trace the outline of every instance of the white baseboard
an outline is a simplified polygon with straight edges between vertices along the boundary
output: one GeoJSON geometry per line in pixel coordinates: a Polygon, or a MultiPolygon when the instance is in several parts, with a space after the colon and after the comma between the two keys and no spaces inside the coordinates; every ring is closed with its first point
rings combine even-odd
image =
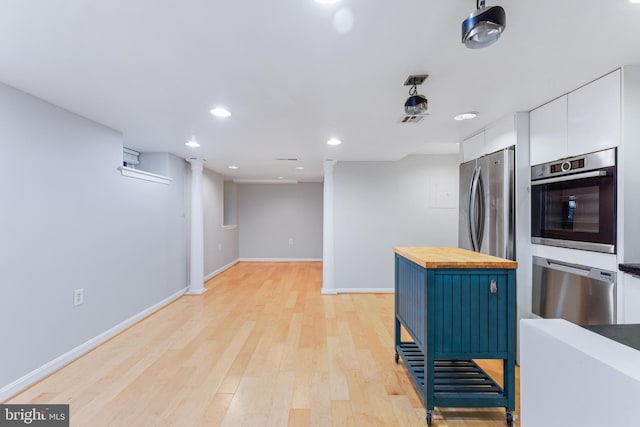
{"type": "Polygon", "coordinates": [[[188,288],[184,288],[159,302],[102,333],[62,355],[54,359],[42,366],[0,389],[0,403],[21,392],[30,386],[56,371],[95,348],[106,341],[145,317],[160,309],[185,294],[188,288]]]}
{"type": "Polygon", "coordinates": [[[340,288],[336,289],[336,293],[394,293],[396,289],[392,288],[340,288]]]}
{"type": "Polygon", "coordinates": [[[311,258],[307,259],[299,258],[290,258],[292,259],[286,258],[240,258],[239,261],[244,262],[321,262],[323,258],[311,258]]]}
{"type": "Polygon", "coordinates": [[[236,264],[241,260],[237,259],[236,260],[220,268],[205,276],[204,279],[205,282],[216,276],[221,273],[230,268],[236,264]]]}
{"type": "Polygon", "coordinates": [[[321,294],[324,295],[337,295],[338,293],[338,291],[334,289],[328,289],[322,288],[321,290],[321,294]]]}

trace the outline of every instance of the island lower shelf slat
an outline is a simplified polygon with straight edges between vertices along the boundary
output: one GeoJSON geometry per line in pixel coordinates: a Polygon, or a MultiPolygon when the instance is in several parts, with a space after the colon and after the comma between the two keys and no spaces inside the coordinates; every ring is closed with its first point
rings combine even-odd
{"type": "MultiPolygon", "coordinates": [[[[434,396],[438,406],[493,407],[506,407],[508,403],[503,389],[476,363],[472,360],[436,360],[434,364],[434,396]]],[[[398,346],[397,351],[412,375],[415,383],[423,395],[424,391],[424,356],[419,348],[412,342],[403,342],[398,346]]]]}

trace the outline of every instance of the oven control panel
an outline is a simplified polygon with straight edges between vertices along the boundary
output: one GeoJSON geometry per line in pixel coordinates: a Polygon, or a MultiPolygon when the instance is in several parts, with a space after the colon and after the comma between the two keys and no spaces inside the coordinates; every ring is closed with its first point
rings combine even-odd
{"type": "Polygon", "coordinates": [[[563,162],[550,165],[549,169],[552,174],[558,173],[565,172],[572,170],[580,169],[585,167],[585,162],[584,158],[568,161],[563,161],[563,162]]]}
{"type": "Polygon", "coordinates": [[[607,150],[559,160],[543,164],[537,165],[531,167],[531,179],[536,180],[556,176],[601,169],[616,165],[616,149],[612,148],[607,150]]]}

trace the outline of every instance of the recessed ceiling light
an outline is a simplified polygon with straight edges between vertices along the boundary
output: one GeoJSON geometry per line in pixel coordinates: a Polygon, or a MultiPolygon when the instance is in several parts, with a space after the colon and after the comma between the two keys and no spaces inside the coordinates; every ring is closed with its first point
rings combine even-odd
{"type": "Polygon", "coordinates": [[[294,168],[297,170],[303,170],[305,169],[304,166],[298,166],[294,168]]]}
{"type": "Polygon", "coordinates": [[[466,113],[461,113],[455,116],[454,115],[454,120],[459,121],[467,120],[472,119],[477,117],[478,113],[476,112],[464,112],[466,113]]]}
{"type": "Polygon", "coordinates": [[[220,107],[216,107],[211,110],[210,111],[211,114],[217,117],[224,118],[230,117],[231,116],[231,112],[225,108],[220,107]]]}
{"type": "Polygon", "coordinates": [[[332,138],[327,141],[328,146],[329,145],[336,146],[341,144],[342,142],[342,141],[336,138],[332,138]]]}
{"type": "Polygon", "coordinates": [[[239,167],[235,165],[231,165],[227,167],[230,169],[234,169],[234,170],[239,168],[239,167]]]}
{"type": "Polygon", "coordinates": [[[192,148],[196,148],[200,147],[200,144],[192,137],[189,141],[185,143],[185,145],[192,148]]]}
{"type": "Polygon", "coordinates": [[[640,0],[629,0],[630,3],[635,4],[640,4],[640,0]]]}

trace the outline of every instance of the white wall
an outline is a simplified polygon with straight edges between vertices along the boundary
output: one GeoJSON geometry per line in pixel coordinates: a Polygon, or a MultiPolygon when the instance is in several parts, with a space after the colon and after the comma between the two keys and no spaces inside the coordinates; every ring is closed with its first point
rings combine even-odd
{"type": "Polygon", "coordinates": [[[223,221],[224,225],[237,225],[237,184],[232,181],[224,181],[224,217],[223,221]]]}
{"type": "Polygon", "coordinates": [[[394,286],[394,246],[457,246],[458,222],[458,155],[415,155],[396,162],[338,162],[335,167],[335,241],[336,287],[339,292],[376,290],[381,291],[391,291],[394,286]]]}
{"type": "Polygon", "coordinates": [[[172,156],[167,157],[168,173],[175,181],[169,186],[121,176],[117,168],[122,162],[122,137],[120,133],[4,85],[0,84],[0,157],[3,161],[0,170],[0,194],[2,201],[0,212],[0,324],[2,328],[2,350],[0,354],[0,394],[11,384],[135,315],[184,290],[186,286],[186,234],[184,210],[185,161],[172,156]],[[73,308],[73,291],[84,288],[84,304],[73,308]]]}
{"type": "Polygon", "coordinates": [[[237,184],[238,222],[240,259],[246,259],[318,260],[322,258],[322,240],[323,188],[321,183],[300,183],[296,184],[237,184]],[[289,239],[294,239],[291,245],[289,239]]]}
{"type": "Polygon", "coordinates": [[[223,229],[224,209],[224,181],[222,176],[212,171],[205,168],[203,174],[203,198],[204,232],[204,273],[205,279],[209,278],[218,273],[237,261],[239,257],[238,248],[238,232],[237,228],[231,229],[223,229]]]}

